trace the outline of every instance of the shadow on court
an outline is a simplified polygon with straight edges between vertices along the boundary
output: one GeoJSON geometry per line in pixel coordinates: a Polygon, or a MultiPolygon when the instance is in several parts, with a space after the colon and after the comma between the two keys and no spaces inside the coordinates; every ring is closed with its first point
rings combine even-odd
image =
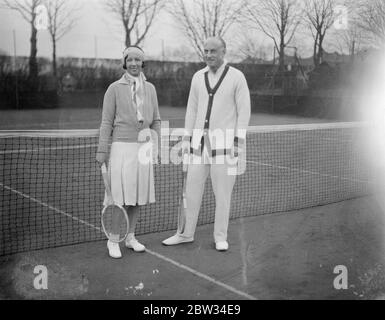
{"type": "Polygon", "coordinates": [[[148,247],[148,252],[138,253],[122,248],[123,258],[116,261],[108,257],[105,241],[101,241],[0,257],[0,298],[5,299],[170,299],[178,300],[211,299],[237,300],[242,299],[381,299],[385,296],[384,211],[374,197],[366,197],[330,205],[292,212],[239,219],[232,221],[229,227],[229,249],[226,253],[217,252],[213,246],[213,224],[198,227],[194,243],[170,247],[162,246],[161,241],[173,233],[167,232],[137,236],[148,247]],[[38,265],[45,265],[48,271],[48,290],[36,290],[33,285],[35,275],[34,268],[38,265]],[[336,290],[332,284],[338,275],[333,272],[335,267],[341,265],[347,268],[347,289],[336,290]]]}

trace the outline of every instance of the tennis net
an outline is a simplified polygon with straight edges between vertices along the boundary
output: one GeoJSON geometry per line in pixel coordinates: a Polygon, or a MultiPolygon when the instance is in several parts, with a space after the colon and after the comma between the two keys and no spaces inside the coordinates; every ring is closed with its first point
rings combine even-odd
{"type": "MultiPolygon", "coordinates": [[[[101,228],[100,219],[104,190],[101,174],[95,159],[99,130],[75,130],[47,131],[0,131],[0,255],[98,240],[105,238],[101,228]]],[[[248,130],[246,172],[237,178],[233,193],[231,209],[231,219],[293,210],[323,205],[362,196],[370,193],[370,173],[362,149],[362,139],[364,127],[360,122],[309,125],[252,127],[248,130]]],[[[182,186],[182,166],[170,163],[155,165],[156,203],[142,207],[136,233],[142,234],[176,229],[178,202],[182,186]]],[[[214,222],[215,201],[210,179],[207,179],[198,225],[214,222]]],[[[162,152],[177,152],[181,129],[165,138],[171,141],[170,150],[163,148],[162,152]]]]}

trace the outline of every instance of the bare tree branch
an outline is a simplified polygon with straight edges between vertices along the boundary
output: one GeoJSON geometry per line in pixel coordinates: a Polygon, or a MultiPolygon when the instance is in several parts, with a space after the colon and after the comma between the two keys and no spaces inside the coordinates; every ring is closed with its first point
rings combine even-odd
{"type": "Polygon", "coordinates": [[[57,42],[74,27],[75,24],[79,17],[75,13],[79,11],[81,7],[73,2],[66,0],[44,0],[44,4],[47,8],[48,22],[48,30],[51,38],[52,46],[52,57],[53,73],[55,77],[57,73],[56,58],[56,52],[57,42]]]}
{"type": "Polygon", "coordinates": [[[156,16],[164,6],[166,0],[105,0],[105,8],[114,15],[123,26],[125,33],[125,46],[142,44],[152,25],[156,16]]]}
{"type": "Polygon", "coordinates": [[[359,26],[361,18],[360,14],[359,9],[362,3],[356,0],[348,0],[344,2],[347,9],[348,17],[348,29],[335,30],[334,34],[335,44],[340,52],[346,53],[347,52],[350,56],[351,60],[353,61],[356,55],[363,49],[364,45],[364,38],[368,38],[366,34],[359,26]]]}
{"type": "Polygon", "coordinates": [[[358,27],[364,32],[367,37],[367,42],[374,46],[379,47],[385,45],[385,0],[361,0],[356,4],[359,14],[359,19],[357,22],[358,27]]]}
{"type": "Polygon", "coordinates": [[[246,9],[243,15],[244,19],[249,22],[250,26],[263,32],[268,37],[272,39],[279,55],[279,66],[280,70],[284,70],[284,64],[285,48],[291,43],[300,24],[302,9],[299,2],[296,0],[245,0],[244,5],[246,9]]]}
{"type": "MultiPolygon", "coordinates": [[[[31,30],[31,35],[30,39],[31,47],[30,45],[29,68],[29,75],[31,79],[35,79],[38,75],[37,52],[37,33],[38,31],[35,25],[35,21],[37,16],[36,11],[37,7],[42,3],[42,0],[2,0],[3,5],[5,8],[17,11],[21,15],[24,20],[30,24],[31,30]]],[[[36,83],[32,80],[32,84],[36,83]]]]}
{"type": "Polygon", "coordinates": [[[205,41],[208,37],[215,36],[224,37],[231,26],[235,24],[239,19],[242,8],[242,2],[237,2],[229,0],[175,0],[170,3],[168,10],[173,17],[181,29],[182,34],[186,37],[194,49],[197,55],[202,59],[204,52],[203,46],[205,41]]]}
{"type": "Polygon", "coordinates": [[[18,11],[26,21],[30,23],[32,18],[33,18],[33,13],[36,7],[40,4],[41,0],[34,0],[30,1],[26,0],[3,0],[4,6],[6,8],[18,11]]]}
{"type": "Polygon", "coordinates": [[[314,39],[313,52],[313,57],[314,65],[317,66],[322,62],[323,56],[323,45],[326,34],[332,26],[335,21],[336,17],[334,9],[336,4],[334,0],[305,0],[305,18],[306,24],[311,31],[314,39]]]}
{"type": "Polygon", "coordinates": [[[246,33],[243,31],[237,35],[235,42],[237,46],[237,52],[236,56],[241,59],[245,62],[258,64],[259,63],[267,63],[268,60],[272,58],[274,46],[272,45],[266,45],[262,42],[250,34],[246,33]]]}

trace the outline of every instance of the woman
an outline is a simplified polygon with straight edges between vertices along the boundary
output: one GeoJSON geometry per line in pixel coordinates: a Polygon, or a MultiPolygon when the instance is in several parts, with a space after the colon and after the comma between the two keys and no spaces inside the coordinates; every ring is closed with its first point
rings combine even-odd
{"type": "MultiPolygon", "coordinates": [[[[129,218],[129,232],[125,242],[126,247],[130,248],[137,252],[145,251],[145,246],[137,241],[134,234],[139,212],[139,206],[155,202],[155,196],[152,160],[143,156],[143,150],[148,150],[152,158],[151,143],[147,138],[151,136],[150,128],[156,132],[158,140],[156,145],[159,145],[160,137],[160,118],[155,87],[147,81],[142,71],[144,64],[144,51],[138,47],[132,46],[125,49],[123,53],[123,67],[126,71],[122,78],[109,86],[104,97],[102,119],[100,129],[99,144],[96,159],[100,165],[108,161],[108,143],[112,134],[112,142],[108,166],[108,170],[112,195],[115,202],[125,207],[129,218]]],[[[108,240],[107,245],[110,257],[121,258],[119,243],[108,240]]],[[[107,200],[105,196],[105,204],[107,200]]]]}

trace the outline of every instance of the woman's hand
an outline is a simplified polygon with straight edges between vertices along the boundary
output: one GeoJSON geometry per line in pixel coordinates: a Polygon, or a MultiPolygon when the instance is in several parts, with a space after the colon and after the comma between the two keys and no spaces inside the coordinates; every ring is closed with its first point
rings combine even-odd
{"type": "Polygon", "coordinates": [[[107,153],[103,152],[98,152],[96,155],[96,161],[98,162],[99,166],[102,166],[102,164],[107,162],[107,153]]]}

